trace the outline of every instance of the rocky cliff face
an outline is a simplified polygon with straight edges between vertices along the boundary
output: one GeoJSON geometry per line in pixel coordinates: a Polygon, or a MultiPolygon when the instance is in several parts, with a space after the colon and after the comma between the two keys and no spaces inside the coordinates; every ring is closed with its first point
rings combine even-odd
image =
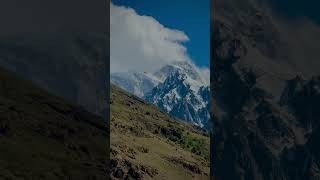
{"type": "Polygon", "coordinates": [[[169,75],[167,79],[162,83],[155,87],[150,93],[146,95],[146,100],[156,105],[161,109],[167,112],[171,115],[175,117],[195,124],[201,127],[206,128],[208,127],[209,111],[209,98],[205,95],[209,94],[209,86],[202,86],[199,88],[192,87],[192,83],[188,82],[188,78],[186,74],[185,74],[178,71],[173,74],[169,75]]]}
{"type": "MultiPolygon", "coordinates": [[[[303,66],[296,66],[301,63],[296,58],[300,52],[284,32],[293,33],[283,29],[285,23],[272,14],[265,1],[255,1],[243,0],[238,3],[226,0],[227,1],[217,1],[213,9],[217,9],[212,19],[214,25],[211,38],[212,46],[211,80],[213,129],[211,137],[212,176],[218,179],[253,179],[270,179],[274,180],[295,179],[320,179],[318,145],[315,143],[320,131],[319,126],[319,72],[313,68],[308,71],[316,58],[307,55],[303,66]]],[[[296,35],[302,37],[300,33],[296,35]]]]}

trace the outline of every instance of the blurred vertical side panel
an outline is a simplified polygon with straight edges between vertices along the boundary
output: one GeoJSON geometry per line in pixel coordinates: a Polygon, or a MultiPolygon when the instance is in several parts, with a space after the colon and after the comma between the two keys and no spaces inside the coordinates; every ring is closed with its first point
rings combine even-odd
{"type": "Polygon", "coordinates": [[[319,5],[318,1],[261,0],[257,1],[247,0],[214,0],[214,6],[212,11],[211,48],[211,73],[213,130],[211,152],[212,175],[214,179],[232,180],[253,179],[271,179],[275,180],[294,179],[319,179],[320,175],[320,151],[319,142],[320,93],[319,89],[320,83],[320,63],[319,59],[320,45],[320,13],[316,10],[319,5]]]}
{"type": "Polygon", "coordinates": [[[12,0],[2,0],[0,4],[0,131],[0,179],[107,179],[107,168],[109,153],[109,132],[108,127],[109,112],[108,108],[109,86],[109,0],[32,0],[28,1],[12,0]]]}

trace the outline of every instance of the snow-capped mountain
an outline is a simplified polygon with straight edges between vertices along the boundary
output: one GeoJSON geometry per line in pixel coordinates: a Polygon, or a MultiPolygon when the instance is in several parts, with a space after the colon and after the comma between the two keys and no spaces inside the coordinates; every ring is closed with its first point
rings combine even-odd
{"type": "Polygon", "coordinates": [[[125,90],[134,94],[156,105],[161,109],[173,116],[190,122],[203,127],[207,127],[209,116],[209,82],[208,80],[209,74],[199,69],[192,62],[178,62],[166,65],[154,73],[115,73],[111,74],[111,82],[125,90]]]}

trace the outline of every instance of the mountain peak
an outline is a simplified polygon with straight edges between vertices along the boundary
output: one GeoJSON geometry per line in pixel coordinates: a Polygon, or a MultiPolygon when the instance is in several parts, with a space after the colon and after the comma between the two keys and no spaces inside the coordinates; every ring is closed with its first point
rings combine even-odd
{"type": "Polygon", "coordinates": [[[164,66],[158,71],[153,74],[161,79],[163,79],[167,77],[171,74],[173,74],[178,71],[183,73],[184,74],[188,75],[191,79],[196,80],[203,82],[203,80],[200,73],[198,67],[197,69],[196,65],[191,62],[187,61],[176,61],[176,62],[164,66]]]}

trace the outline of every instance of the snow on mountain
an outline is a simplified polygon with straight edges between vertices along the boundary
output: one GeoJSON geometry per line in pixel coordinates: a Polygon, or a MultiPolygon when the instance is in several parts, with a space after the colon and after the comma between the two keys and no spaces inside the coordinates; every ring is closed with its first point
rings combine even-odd
{"type": "Polygon", "coordinates": [[[147,93],[151,91],[155,86],[161,82],[162,81],[158,79],[151,74],[136,72],[131,72],[129,73],[112,73],[111,76],[111,82],[116,85],[125,90],[141,98],[147,93]]]}
{"type": "Polygon", "coordinates": [[[210,85],[209,84],[209,79],[206,77],[209,77],[209,72],[207,73],[206,74],[204,70],[203,72],[192,63],[187,61],[183,61],[185,62],[176,62],[172,64],[169,64],[163,67],[158,71],[154,73],[154,76],[164,81],[169,75],[173,74],[178,71],[182,73],[183,74],[187,75],[187,81],[194,87],[198,87],[198,88],[205,85],[206,86],[210,85]]]}
{"type": "Polygon", "coordinates": [[[164,82],[157,85],[150,93],[146,94],[145,99],[150,102],[158,106],[159,108],[164,110],[173,116],[193,123],[202,127],[207,127],[209,116],[209,86],[204,85],[201,78],[198,73],[194,73],[186,74],[186,72],[180,69],[169,75],[164,82]]]}
{"type": "Polygon", "coordinates": [[[203,127],[207,127],[209,116],[209,77],[208,79],[209,73],[204,72],[198,68],[191,62],[176,62],[165,66],[153,73],[115,73],[111,74],[111,82],[117,85],[123,89],[136,95],[156,105],[161,109],[173,116],[190,122],[203,127]]]}

